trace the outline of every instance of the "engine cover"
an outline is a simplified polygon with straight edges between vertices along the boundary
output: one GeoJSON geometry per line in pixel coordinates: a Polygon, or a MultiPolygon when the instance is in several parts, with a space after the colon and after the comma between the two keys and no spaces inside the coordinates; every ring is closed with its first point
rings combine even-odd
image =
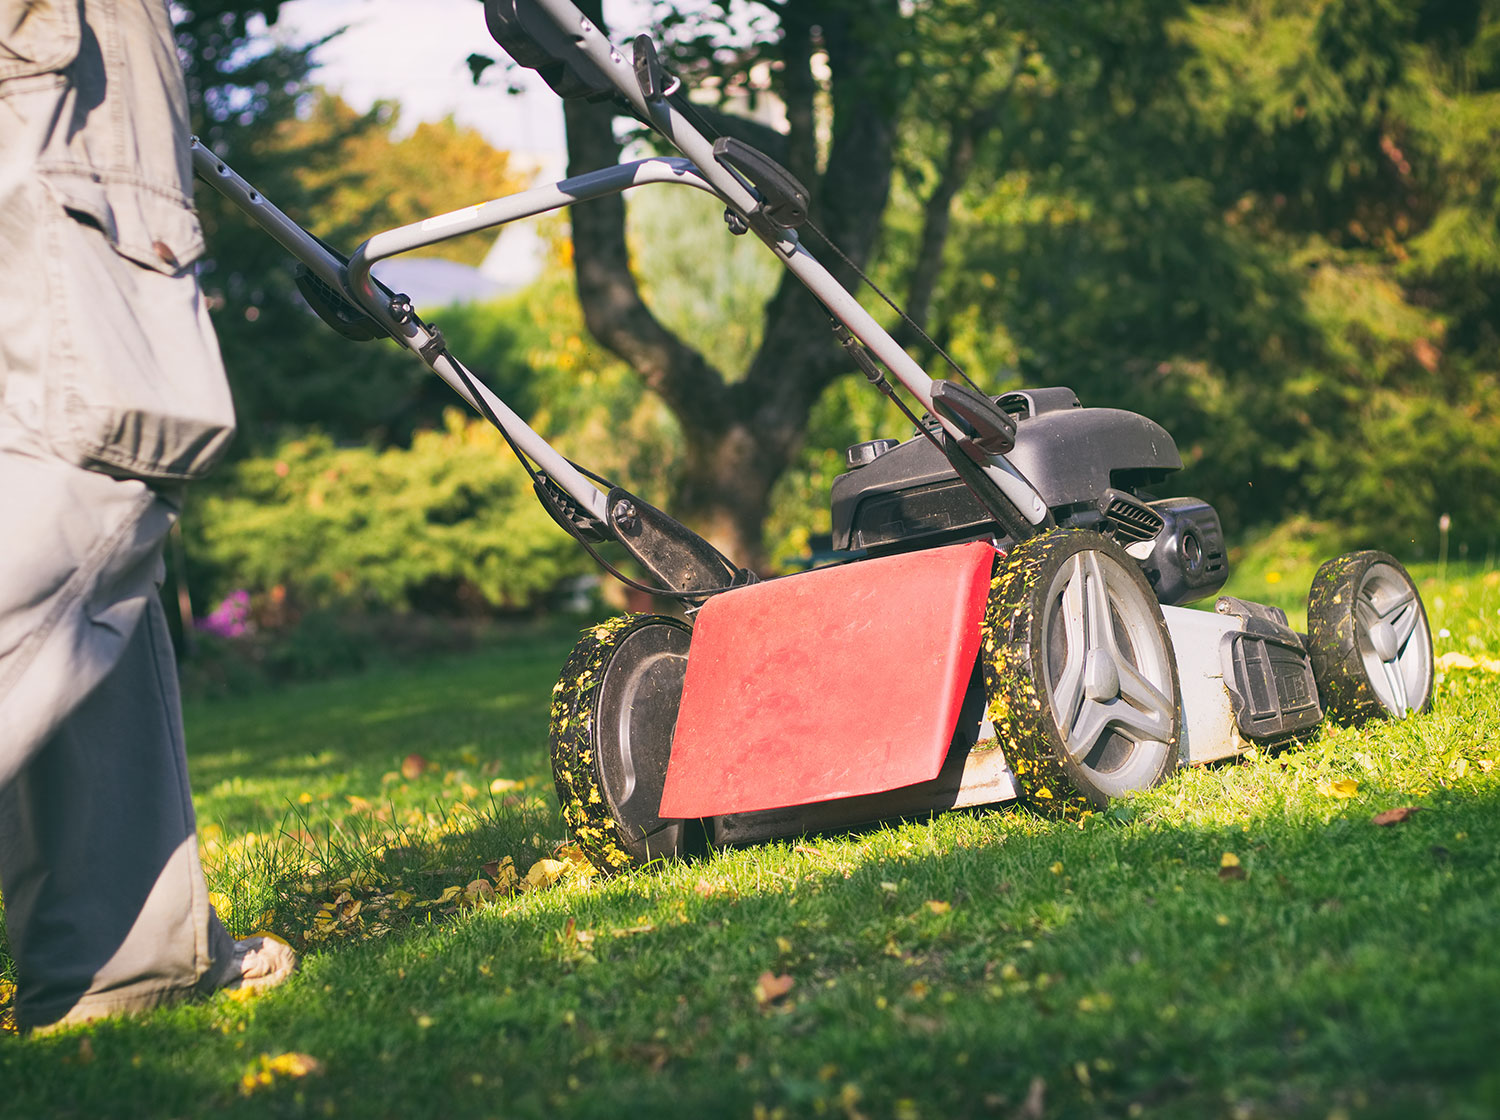
{"type": "MultiPolygon", "coordinates": [[[[998,398],[1001,407],[1017,417],[1016,444],[1007,457],[1037,490],[1050,510],[1096,501],[1111,487],[1127,489],[1156,482],[1183,466],[1174,441],[1164,428],[1142,415],[1118,409],[1080,407],[1072,390],[1053,388],[1010,393],[998,398]]],[[[834,480],[832,491],[832,547],[841,551],[865,549],[876,554],[903,550],[917,539],[929,544],[975,536],[995,524],[958,477],[942,451],[920,433],[834,480]]]]}

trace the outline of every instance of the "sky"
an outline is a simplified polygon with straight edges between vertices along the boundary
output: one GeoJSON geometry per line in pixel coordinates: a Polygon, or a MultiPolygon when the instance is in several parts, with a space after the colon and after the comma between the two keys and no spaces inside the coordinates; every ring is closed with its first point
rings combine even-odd
{"type": "MultiPolygon", "coordinates": [[[[403,130],[452,114],[458,122],[480,131],[492,144],[561,174],[563,141],[561,102],[534,73],[517,68],[505,76],[492,67],[483,85],[475,87],[465,61],[470,52],[504,58],[485,27],[482,3],[468,0],[320,0],[292,0],[284,5],[272,33],[305,43],[343,27],[349,28],[315,54],[322,64],[314,77],[361,111],[379,98],[400,101],[403,130]],[[512,80],[525,87],[519,96],[506,92],[512,80]]],[[[614,40],[625,42],[638,28],[643,0],[616,0],[605,5],[614,40]]]]}

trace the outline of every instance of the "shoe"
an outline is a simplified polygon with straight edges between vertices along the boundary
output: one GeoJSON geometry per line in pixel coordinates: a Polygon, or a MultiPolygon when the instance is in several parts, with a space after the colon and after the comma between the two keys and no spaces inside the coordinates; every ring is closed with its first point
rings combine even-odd
{"type": "Polygon", "coordinates": [[[297,967],[296,952],[285,942],[271,934],[258,934],[234,943],[233,960],[227,979],[219,988],[244,996],[263,991],[278,985],[290,977],[297,967]]]}

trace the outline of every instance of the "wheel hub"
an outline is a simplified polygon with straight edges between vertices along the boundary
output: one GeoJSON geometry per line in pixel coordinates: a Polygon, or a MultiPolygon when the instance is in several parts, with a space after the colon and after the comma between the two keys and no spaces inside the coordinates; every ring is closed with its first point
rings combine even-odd
{"type": "Polygon", "coordinates": [[[1374,623],[1369,630],[1369,636],[1373,650],[1382,662],[1390,662],[1396,658],[1399,648],[1398,637],[1394,628],[1391,623],[1382,619],[1374,623]]]}
{"type": "Polygon", "coordinates": [[[1108,650],[1096,647],[1088,652],[1085,665],[1084,684],[1086,698],[1093,701],[1107,701],[1117,698],[1120,692],[1120,679],[1118,666],[1108,650]]]}

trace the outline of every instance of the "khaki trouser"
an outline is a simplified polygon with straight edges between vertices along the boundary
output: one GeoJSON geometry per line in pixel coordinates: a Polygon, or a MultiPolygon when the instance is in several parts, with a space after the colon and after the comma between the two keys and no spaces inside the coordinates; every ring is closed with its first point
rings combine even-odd
{"type": "Polygon", "coordinates": [[[215,341],[191,267],[203,245],[190,205],[185,100],[165,0],[0,0],[0,523],[8,537],[0,551],[0,886],[18,981],[17,1016],[25,1029],[144,1008],[216,985],[231,960],[232,943],[208,903],[187,780],[174,662],[158,596],[162,543],[177,514],[179,483],[206,472],[232,434],[232,410],[215,341]]]}

